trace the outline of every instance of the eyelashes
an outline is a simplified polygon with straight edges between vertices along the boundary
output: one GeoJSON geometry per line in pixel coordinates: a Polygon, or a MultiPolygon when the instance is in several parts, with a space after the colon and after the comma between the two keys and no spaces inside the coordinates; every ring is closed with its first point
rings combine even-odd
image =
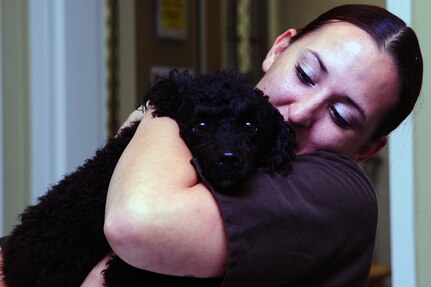
{"type": "Polygon", "coordinates": [[[332,104],[329,108],[330,109],[331,117],[335,123],[339,126],[344,129],[351,129],[352,127],[352,125],[342,116],[340,114],[337,110],[332,104]]]}
{"type": "Polygon", "coordinates": [[[310,77],[304,70],[301,66],[300,64],[296,64],[295,67],[296,73],[299,80],[304,84],[308,86],[313,87],[315,86],[315,83],[310,77]]]}

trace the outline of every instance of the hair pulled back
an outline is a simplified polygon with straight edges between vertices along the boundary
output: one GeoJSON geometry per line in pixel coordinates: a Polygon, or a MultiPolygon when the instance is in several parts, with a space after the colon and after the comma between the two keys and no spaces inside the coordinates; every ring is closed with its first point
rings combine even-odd
{"type": "Polygon", "coordinates": [[[391,55],[397,68],[399,83],[398,94],[393,96],[398,97],[393,106],[386,114],[374,135],[373,139],[376,139],[393,131],[412,111],[419,96],[422,84],[423,72],[423,60],[417,36],[411,28],[407,26],[405,22],[398,17],[383,8],[375,6],[356,4],[335,7],[321,15],[298,32],[292,39],[293,42],[329,23],[339,21],[348,22],[360,28],[365,31],[372,37],[379,49],[391,55]]]}

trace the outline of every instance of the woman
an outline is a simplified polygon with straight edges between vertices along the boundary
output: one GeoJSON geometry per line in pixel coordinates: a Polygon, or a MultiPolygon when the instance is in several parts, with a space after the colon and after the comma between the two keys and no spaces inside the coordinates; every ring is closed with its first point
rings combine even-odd
{"type": "MultiPolygon", "coordinates": [[[[173,120],[166,118],[153,118],[147,113],[117,166],[109,188],[106,214],[105,233],[115,253],[134,266],[152,271],[180,276],[224,277],[223,286],[366,286],[373,255],[377,217],[377,206],[375,193],[368,180],[356,163],[377,153],[387,142],[387,135],[410,113],[419,95],[422,79],[422,57],[415,34],[399,19],[382,8],[360,5],[349,5],[335,8],[322,15],[299,32],[291,29],[278,37],[263,63],[264,76],[256,86],[270,96],[271,101],[295,128],[298,141],[297,157],[291,174],[286,178],[257,173],[245,185],[240,196],[231,196],[208,190],[199,180],[197,173],[189,162],[191,154],[178,135],[178,127],[173,120]]],[[[94,282],[100,279],[98,270],[103,269],[103,261],[89,276],[82,286],[96,286],[94,282]]]]}
{"type": "Polygon", "coordinates": [[[373,255],[377,217],[377,206],[375,194],[367,179],[355,163],[366,159],[377,153],[387,142],[387,135],[410,113],[420,92],[422,77],[422,57],[414,32],[400,20],[381,8],[358,5],[337,7],[324,14],[301,31],[289,30],[278,37],[263,63],[264,76],[257,85],[295,128],[298,141],[297,158],[291,175],[286,179],[258,173],[244,187],[243,196],[235,197],[209,190],[199,182],[193,167],[189,163],[190,153],[179,138],[177,125],[170,119],[153,119],[146,115],[133,141],[118,164],[109,190],[106,217],[105,232],[115,252],[132,265],[157,272],[175,275],[190,275],[202,277],[224,276],[224,286],[366,286],[373,255]]]}

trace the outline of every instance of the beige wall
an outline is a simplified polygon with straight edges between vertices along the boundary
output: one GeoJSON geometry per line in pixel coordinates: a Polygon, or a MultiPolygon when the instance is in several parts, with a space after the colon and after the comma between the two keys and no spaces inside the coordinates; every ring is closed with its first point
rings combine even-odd
{"type": "MultiPolygon", "coordinates": [[[[3,117],[2,122],[4,129],[4,173],[5,207],[3,211],[5,215],[5,229],[10,230],[11,226],[16,223],[16,214],[30,201],[29,188],[30,173],[29,166],[29,141],[30,137],[29,118],[28,80],[26,76],[28,67],[27,34],[26,5],[27,1],[1,0],[1,9],[3,53],[3,117]]],[[[429,72],[431,68],[431,38],[429,33],[431,4],[428,0],[412,0],[413,8],[412,25],[419,37],[425,62],[425,76],[421,102],[414,115],[415,183],[417,282],[419,287],[429,286],[431,279],[431,273],[429,269],[431,265],[431,227],[429,219],[431,215],[431,194],[430,190],[431,182],[430,172],[431,168],[431,153],[429,149],[431,145],[431,101],[428,96],[431,92],[431,76],[429,72]]],[[[270,8],[269,26],[271,31],[271,39],[288,27],[301,27],[314,17],[330,7],[356,1],[306,0],[298,1],[268,0],[270,8]]],[[[125,74],[126,79],[123,83],[129,82],[120,93],[128,98],[121,111],[121,117],[125,118],[129,111],[135,104],[135,78],[130,78],[125,74]]],[[[377,189],[379,190],[381,215],[386,214],[389,209],[388,202],[386,171],[386,167],[382,166],[382,177],[379,181],[377,189]]],[[[130,38],[119,44],[130,44],[120,50],[126,54],[134,54],[133,36],[121,33],[122,37],[130,38]]],[[[379,242],[386,242],[389,234],[389,223],[382,222],[379,228],[379,242]]],[[[389,246],[379,244],[377,250],[377,260],[388,261],[389,246]]],[[[134,10],[133,0],[121,0],[119,5],[130,12],[134,10]]],[[[120,62],[125,65],[121,68],[123,72],[127,70],[133,75],[133,58],[129,58],[129,63],[120,62]]],[[[363,3],[373,4],[384,7],[385,1],[359,1],[363,3]]],[[[383,164],[387,164],[386,153],[383,152],[383,164]]],[[[123,26],[126,30],[133,27],[123,26]]],[[[124,25],[132,24],[126,21],[124,25]]],[[[124,19],[120,15],[120,22],[124,19]]]]}
{"type": "Polygon", "coordinates": [[[269,16],[270,26],[272,26],[269,39],[275,39],[275,36],[280,33],[289,28],[301,28],[320,14],[333,7],[345,4],[351,4],[356,3],[376,5],[378,6],[385,7],[385,0],[370,0],[366,1],[340,0],[306,0],[296,1],[274,0],[269,0],[270,10],[274,12],[269,16]]]}
{"type": "Polygon", "coordinates": [[[135,18],[134,9],[135,9],[134,0],[123,0],[118,1],[119,23],[119,64],[119,78],[118,80],[119,84],[118,88],[119,104],[118,119],[121,123],[126,120],[131,111],[135,109],[137,105],[136,100],[136,68],[135,64],[136,56],[135,27],[134,22],[135,18]]]}
{"type": "Polygon", "coordinates": [[[154,22],[156,24],[156,1],[135,1],[135,27],[136,55],[137,97],[136,101],[139,102],[148,89],[150,82],[150,69],[155,66],[183,68],[189,70],[198,71],[197,20],[198,22],[197,8],[197,4],[196,0],[191,0],[186,3],[188,3],[188,18],[187,35],[186,39],[182,40],[169,39],[158,37],[155,32],[154,22]]]}
{"type": "MultiPolygon", "coordinates": [[[[82,163],[81,158],[88,158],[103,141],[104,133],[104,109],[102,105],[104,86],[102,68],[98,64],[103,62],[103,54],[97,53],[102,47],[102,42],[95,37],[101,34],[100,29],[89,37],[82,37],[93,41],[70,41],[65,46],[62,70],[54,62],[58,59],[57,46],[52,44],[57,37],[41,37],[36,38],[49,45],[49,51],[56,51],[48,55],[44,53],[35,55],[35,50],[40,51],[44,46],[39,44],[37,49],[30,51],[30,21],[37,19],[29,17],[30,9],[29,0],[0,0],[2,6],[0,18],[2,22],[2,64],[3,102],[2,109],[4,174],[3,178],[4,204],[1,209],[4,215],[4,232],[8,233],[18,221],[18,216],[39,192],[44,193],[42,188],[32,193],[32,188],[38,185],[40,179],[52,178],[51,185],[63,174],[76,166],[74,162],[82,163]],[[36,153],[39,157],[32,153],[32,144],[46,142],[35,140],[36,135],[45,139],[53,139],[50,143],[57,144],[54,148],[42,149],[36,153]],[[36,77],[43,74],[42,81],[45,93],[41,94],[34,93],[34,101],[30,101],[30,87],[35,92],[36,77]],[[43,118],[53,123],[53,125],[37,125],[37,129],[31,130],[33,124],[43,118]],[[51,105],[42,105],[46,94],[50,94],[49,98],[61,101],[51,105]],[[68,78],[58,86],[51,84],[62,78],[62,73],[67,74],[68,78]],[[79,61],[81,53],[85,61],[85,68],[79,61]],[[87,101],[85,107],[80,105],[79,98],[87,101]],[[32,114],[31,109],[38,107],[38,111],[32,114]],[[54,115],[61,114],[60,121],[54,115]],[[31,68],[31,63],[35,64],[33,71],[31,68]],[[75,75],[83,75],[80,79],[75,75]],[[35,58],[41,60],[36,63],[35,58]],[[48,74],[47,69],[53,72],[48,74]],[[83,77],[88,82],[82,81],[83,77]],[[40,71],[37,75],[34,71],[40,71]],[[75,112],[79,109],[79,115],[75,112]],[[61,133],[55,132],[61,129],[61,133]],[[84,136],[73,136],[77,134],[84,136]]],[[[88,34],[100,27],[96,21],[101,19],[102,11],[99,6],[93,5],[94,10],[101,13],[86,17],[94,21],[94,25],[88,29],[88,34]]],[[[74,25],[63,25],[68,28],[61,36],[75,35],[74,25]]],[[[65,10],[80,2],[66,1],[65,10]]],[[[63,18],[63,23],[77,17],[63,18]]],[[[89,7],[93,3],[103,3],[94,1],[86,3],[89,7]]],[[[54,15],[56,9],[51,9],[49,14],[54,15]]],[[[68,13],[78,9],[68,9],[68,13]]],[[[46,4],[42,9],[48,10],[46,4]]]]}
{"type": "Polygon", "coordinates": [[[2,24],[3,82],[3,118],[1,122],[3,124],[4,154],[4,230],[7,232],[11,230],[12,226],[18,223],[17,214],[24,209],[26,205],[30,202],[30,142],[29,86],[28,71],[29,67],[28,54],[28,42],[27,37],[28,33],[27,20],[27,1],[3,0],[0,3],[2,6],[2,14],[0,17],[2,24]]]}
{"type": "Polygon", "coordinates": [[[431,282],[431,195],[431,127],[431,101],[430,97],[431,91],[431,35],[429,29],[431,22],[430,16],[431,8],[431,2],[427,0],[412,0],[412,26],[417,33],[421,46],[425,65],[424,82],[420,102],[416,109],[413,117],[414,127],[414,150],[415,206],[416,253],[417,287],[423,287],[430,286],[431,282]]]}

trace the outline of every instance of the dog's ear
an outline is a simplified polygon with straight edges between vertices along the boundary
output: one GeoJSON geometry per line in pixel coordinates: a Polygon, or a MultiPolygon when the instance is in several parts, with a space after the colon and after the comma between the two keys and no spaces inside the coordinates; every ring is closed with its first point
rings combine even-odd
{"type": "Polygon", "coordinates": [[[296,141],[295,134],[293,128],[286,122],[282,122],[284,123],[280,123],[280,127],[274,143],[271,150],[269,154],[266,158],[266,162],[264,170],[270,173],[276,172],[286,176],[290,172],[292,167],[292,163],[295,157],[295,153],[296,141]]]}
{"type": "Polygon", "coordinates": [[[159,80],[151,87],[143,99],[143,106],[146,108],[154,108],[153,116],[163,117],[166,116],[176,119],[176,114],[183,101],[184,95],[189,88],[193,80],[191,75],[186,71],[181,73],[177,70],[172,70],[169,74],[169,78],[159,80]]]}

